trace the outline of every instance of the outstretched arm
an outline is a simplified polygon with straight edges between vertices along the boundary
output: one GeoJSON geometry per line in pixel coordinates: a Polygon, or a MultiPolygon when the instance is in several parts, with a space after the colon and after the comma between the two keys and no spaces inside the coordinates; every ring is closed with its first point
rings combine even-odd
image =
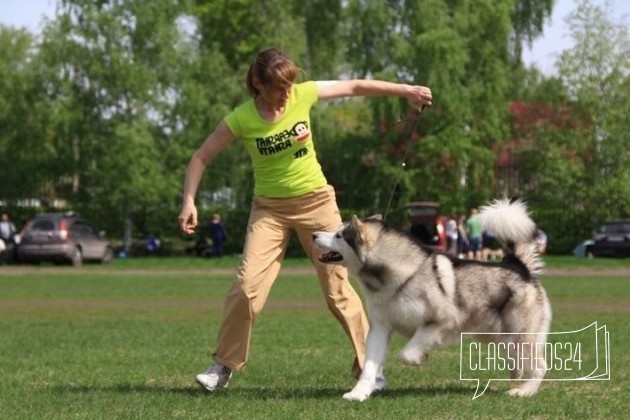
{"type": "Polygon", "coordinates": [[[355,80],[321,81],[316,82],[318,89],[318,96],[320,100],[354,96],[404,96],[415,109],[425,105],[432,106],[432,93],[430,88],[423,86],[389,82],[377,80],[371,80],[357,79],[355,80]]]}
{"type": "Polygon", "coordinates": [[[214,157],[226,147],[235,137],[232,132],[224,121],[222,121],[193,155],[187,167],[183,190],[182,208],[179,217],[180,229],[187,234],[193,234],[197,224],[197,211],[194,202],[197,189],[204,171],[206,167],[214,157]]]}

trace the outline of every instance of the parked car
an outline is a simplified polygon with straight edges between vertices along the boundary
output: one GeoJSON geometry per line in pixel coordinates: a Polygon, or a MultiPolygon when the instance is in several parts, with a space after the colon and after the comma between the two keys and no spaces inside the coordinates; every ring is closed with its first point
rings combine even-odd
{"type": "Polygon", "coordinates": [[[590,248],[591,254],[596,257],[607,256],[630,257],[630,218],[623,220],[617,220],[609,221],[603,224],[593,239],[593,243],[590,248]]]}
{"type": "Polygon", "coordinates": [[[573,255],[577,257],[585,257],[589,258],[593,257],[593,255],[591,250],[594,242],[592,239],[588,239],[581,242],[573,249],[573,255]]]}
{"type": "Polygon", "coordinates": [[[405,207],[407,214],[403,229],[409,232],[422,243],[436,250],[444,252],[447,248],[446,225],[447,217],[440,215],[440,206],[438,202],[422,201],[408,203],[405,207]]]}
{"type": "Polygon", "coordinates": [[[22,232],[21,240],[17,248],[17,261],[22,262],[35,262],[50,261],[58,263],[69,263],[75,266],[79,266],[85,261],[95,261],[103,263],[111,262],[114,255],[114,249],[110,241],[90,223],[73,213],[41,213],[28,222],[22,232]]]}

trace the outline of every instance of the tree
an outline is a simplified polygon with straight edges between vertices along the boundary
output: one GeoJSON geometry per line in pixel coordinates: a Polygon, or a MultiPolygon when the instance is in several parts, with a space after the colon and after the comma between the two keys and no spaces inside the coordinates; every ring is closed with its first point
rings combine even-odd
{"type": "Polygon", "coordinates": [[[521,63],[522,47],[524,43],[530,46],[535,39],[542,34],[545,21],[551,16],[552,10],[555,0],[517,0],[512,9],[511,19],[514,30],[511,38],[513,47],[513,57],[516,58],[515,63],[521,63]]]}
{"type": "Polygon", "coordinates": [[[39,63],[35,38],[25,30],[15,30],[0,25],[0,127],[0,178],[0,200],[7,200],[8,205],[14,205],[20,199],[32,199],[47,198],[45,192],[49,190],[55,156],[50,131],[46,129],[49,118],[47,93],[42,89],[38,75],[39,63]]]}
{"type": "Polygon", "coordinates": [[[627,117],[630,113],[630,40],[627,22],[614,20],[608,3],[601,7],[594,4],[589,0],[581,0],[576,10],[566,18],[574,46],[562,53],[557,64],[559,73],[578,109],[589,115],[592,122],[588,129],[578,133],[589,141],[592,158],[588,163],[587,174],[589,181],[588,193],[594,220],[598,222],[608,218],[630,216],[630,134],[627,129],[627,117]]]}
{"type": "Polygon", "coordinates": [[[61,157],[58,171],[57,194],[68,196],[79,210],[95,213],[116,226],[124,225],[126,242],[128,248],[134,219],[146,216],[145,209],[161,207],[174,214],[173,192],[178,188],[184,174],[177,178],[172,171],[181,167],[181,153],[174,143],[181,119],[172,112],[180,96],[179,77],[187,72],[187,51],[176,20],[185,10],[181,2],[166,0],[148,2],[133,0],[114,2],[95,2],[84,0],[61,1],[56,20],[45,29],[41,55],[46,64],[45,85],[54,102],[55,152],[61,157]]]}
{"type": "Polygon", "coordinates": [[[622,115],[628,112],[628,42],[626,26],[614,23],[604,9],[585,1],[578,4],[576,11],[569,16],[568,21],[575,47],[563,52],[557,64],[559,76],[546,77],[534,69],[521,69],[514,73],[518,82],[513,90],[513,116],[512,142],[507,145],[513,152],[500,151],[511,160],[509,169],[518,179],[506,189],[509,193],[526,197],[540,225],[549,233],[552,252],[570,252],[577,243],[592,235],[593,229],[606,219],[628,215],[628,165],[627,136],[622,115]]]}
{"type": "Polygon", "coordinates": [[[193,12],[198,22],[197,29],[200,35],[200,48],[205,52],[218,50],[225,58],[234,71],[244,76],[252,59],[259,50],[272,46],[280,47],[293,57],[302,58],[305,51],[304,26],[304,20],[302,16],[293,14],[296,1],[292,0],[279,0],[262,2],[254,0],[197,0],[193,12]]]}
{"type": "MultiPolygon", "coordinates": [[[[329,178],[346,192],[340,195],[340,206],[360,210],[382,211],[394,190],[394,207],[409,199],[437,199],[447,211],[460,211],[495,194],[493,143],[509,138],[507,104],[511,90],[510,71],[515,67],[515,45],[536,36],[552,0],[392,0],[280,0],[260,2],[251,0],[103,0],[59,0],[58,15],[50,22],[38,47],[31,100],[22,109],[41,109],[28,137],[37,145],[47,175],[37,179],[38,191],[69,200],[72,206],[113,221],[112,226],[125,225],[146,231],[170,224],[177,211],[184,169],[192,152],[232,108],[247,98],[243,79],[254,54],[261,48],[273,45],[283,48],[304,68],[306,79],[369,77],[429,85],[435,92],[435,107],[423,112],[416,127],[405,101],[394,98],[375,98],[322,104],[312,112],[318,149],[329,178]],[[401,171],[401,158],[406,154],[406,168],[401,171]],[[157,213],[167,214],[160,221],[157,213]]],[[[243,147],[236,142],[208,167],[199,189],[200,197],[227,186],[235,191],[238,205],[245,206],[252,190],[251,165],[243,147]]]]}
{"type": "MultiPolygon", "coordinates": [[[[439,200],[447,211],[459,212],[490,198],[496,190],[493,174],[495,159],[491,149],[495,143],[509,138],[508,100],[510,96],[511,72],[518,60],[515,56],[520,51],[516,46],[538,35],[543,21],[551,12],[551,0],[511,1],[452,1],[434,0],[379,1],[349,0],[344,9],[344,42],[352,76],[371,77],[429,85],[435,93],[435,106],[423,113],[417,128],[419,138],[409,142],[409,134],[400,132],[383,135],[382,127],[388,127],[400,118],[407,106],[404,102],[391,98],[372,100],[372,123],[382,145],[381,153],[388,153],[388,159],[379,161],[383,172],[374,176],[389,180],[398,172],[400,152],[409,148],[407,165],[401,176],[400,201],[423,198],[439,200]]],[[[382,195],[389,194],[389,189],[381,188],[382,195]]]]}

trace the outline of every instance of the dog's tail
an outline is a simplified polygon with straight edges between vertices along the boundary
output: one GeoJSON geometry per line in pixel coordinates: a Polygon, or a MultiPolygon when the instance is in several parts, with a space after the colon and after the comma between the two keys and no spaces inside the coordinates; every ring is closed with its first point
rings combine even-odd
{"type": "Polygon", "coordinates": [[[480,218],[484,229],[493,232],[498,240],[504,244],[508,255],[512,255],[518,258],[525,266],[532,277],[537,278],[541,273],[544,265],[539,253],[536,238],[537,228],[535,223],[530,217],[526,205],[522,200],[498,199],[481,209],[480,218]]]}

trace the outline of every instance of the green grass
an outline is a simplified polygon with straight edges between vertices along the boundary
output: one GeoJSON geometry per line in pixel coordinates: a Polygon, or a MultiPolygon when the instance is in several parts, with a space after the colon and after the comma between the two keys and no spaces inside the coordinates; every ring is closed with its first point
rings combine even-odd
{"type": "Polygon", "coordinates": [[[571,256],[557,256],[545,256],[544,258],[546,266],[550,268],[579,268],[602,269],[630,269],[630,258],[579,258],[571,256]]]}
{"type": "MultiPolygon", "coordinates": [[[[548,267],[584,267],[585,276],[577,269],[567,276],[549,276],[542,279],[554,307],[553,331],[575,330],[596,321],[610,332],[612,380],[581,382],[544,382],[538,395],[529,399],[514,399],[504,394],[509,384],[494,381],[483,396],[472,401],[475,384],[459,380],[459,345],[435,350],[426,366],[419,368],[404,367],[394,358],[403,341],[395,338],[386,371],[390,389],[361,404],[344,401],[340,396],[355,384],[349,372],[353,354],[343,332],[327,311],[313,273],[288,271],[281,274],[253,333],[251,359],[246,372],[236,373],[228,390],[209,395],[194,383],[194,374],[207,367],[217,331],[223,299],[231,283],[237,259],[210,260],[187,259],[121,259],[108,266],[91,265],[78,269],[55,266],[0,268],[0,417],[4,419],[163,419],[170,418],[193,419],[296,419],[519,418],[620,418],[630,405],[630,278],[608,275],[606,270],[630,267],[627,260],[547,259],[548,267]]],[[[286,266],[300,267],[304,260],[292,260],[286,266]]]]}

